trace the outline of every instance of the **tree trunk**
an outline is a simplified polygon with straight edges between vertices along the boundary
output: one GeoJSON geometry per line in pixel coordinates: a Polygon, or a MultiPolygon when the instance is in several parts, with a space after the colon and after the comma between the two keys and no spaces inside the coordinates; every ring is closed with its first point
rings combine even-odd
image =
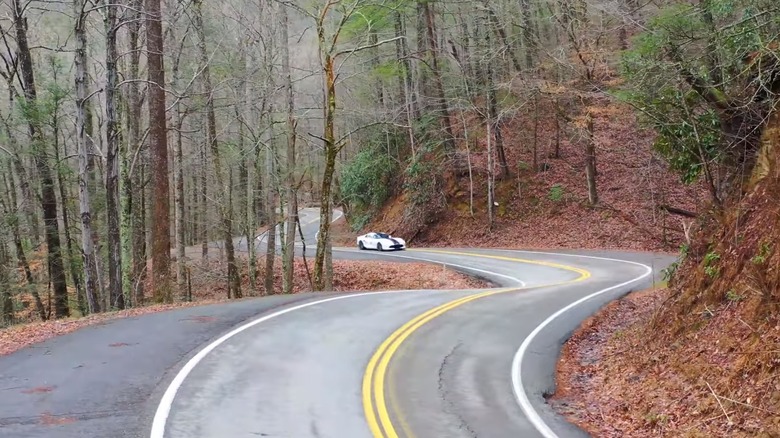
{"type": "MultiPolygon", "coordinates": [[[[275,109],[275,103],[273,99],[269,99],[268,104],[267,114],[260,113],[260,124],[263,125],[263,118],[266,118],[268,129],[268,141],[265,158],[266,176],[265,192],[266,202],[266,212],[268,228],[266,232],[267,237],[266,248],[264,287],[265,295],[274,295],[275,274],[274,270],[276,255],[277,216],[274,189],[276,185],[276,161],[275,130],[273,116],[275,109]]],[[[276,48],[273,43],[275,34],[274,17],[275,7],[280,7],[274,4],[270,8],[268,16],[272,19],[267,23],[264,48],[264,61],[269,67],[268,83],[266,90],[272,90],[276,89],[273,60],[276,48]]],[[[261,9],[264,4],[261,0],[261,9]]]]}
{"type": "Polygon", "coordinates": [[[447,153],[453,153],[455,149],[454,135],[447,101],[444,89],[439,59],[439,53],[434,14],[432,10],[433,6],[426,1],[423,5],[423,10],[426,26],[427,44],[434,82],[434,89],[436,104],[435,106],[438,112],[439,120],[445,136],[443,144],[447,153]]]}
{"type": "Polygon", "coordinates": [[[0,312],[2,325],[11,325],[14,321],[14,308],[11,296],[9,272],[11,262],[6,242],[4,238],[0,238],[0,312]]]}
{"type": "MultiPolygon", "coordinates": [[[[174,146],[174,217],[176,260],[176,279],[178,296],[181,301],[187,301],[189,297],[187,283],[187,278],[185,244],[185,226],[184,222],[185,208],[184,177],[183,144],[183,128],[184,118],[181,111],[180,99],[176,100],[173,112],[176,139],[174,146]]],[[[172,69],[173,83],[174,90],[178,93],[180,92],[180,62],[182,54],[180,51],[175,57],[172,69]]]]}
{"type": "Polygon", "coordinates": [[[561,134],[560,121],[560,117],[559,113],[560,109],[559,100],[557,97],[555,100],[555,144],[554,155],[553,153],[555,159],[560,159],[561,155],[560,154],[561,134]]]}
{"type": "Polygon", "coordinates": [[[323,62],[322,66],[325,80],[325,99],[323,135],[325,150],[325,165],[320,195],[320,218],[319,231],[315,256],[314,276],[314,290],[319,291],[326,290],[327,282],[326,261],[327,245],[330,238],[330,226],[332,214],[332,202],[331,191],[338,149],[335,136],[336,86],[336,81],[334,60],[325,38],[325,23],[321,20],[317,23],[318,31],[319,47],[323,62]]]}
{"type": "Polygon", "coordinates": [[[409,50],[406,35],[406,27],[403,15],[398,11],[394,11],[395,25],[395,37],[402,37],[396,41],[396,56],[398,61],[402,67],[402,71],[398,78],[399,84],[399,93],[405,106],[405,115],[409,140],[409,148],[413,157],[415,153],[414,121],[419,120],[419,112],[414,98],[412,72],[412,66],[409,57],[409,50]]]}
{"type": "Polygon", "coordinates": [[[216,125],[216,118],[214,106],[214,98],[210,75],[209,58],[206,46],[205,34],[202,15],[202,0],[192,0],[195,8],[195,25],[198,36],[198,43],[202,67],[203,81],[207,98],[207,140],[209,144],[215,171],[217,185],[224,196],[218,207],[223,229],[228,270],[228,298],[241,298],[242,296],[238,267],[235,258],[232,229],[232,205],[226,185],[218,143],[216,125]]]}
{"type": "MultiPolygon", "coordinates": [[[[265,189],[266,193],[266,202],[268,222],[266,249],[265,270],[264,287],[266,296],[274,294],[274,269],[276,253],[276,244],[277,222],[276,206],[273,187],[274,183],[276,153],[274,145],[274,135],[273,122],[269,116],[269,123],[270,139],[266,152],[266,176],[267,180],[265,189]]],[[[269,104],[269,114],[273,112],[273,104],[269,104]]]]}
{"type": "Polygon", "coordinates": [[[86,133],[87,126],[86,103],[88,91],[86,81],[87,44],[85,27],[87,17],[84,12],[86,5],[83,0],[75,0],[76,19],[75,33],[77,46],[75,58],[76,74],[75,81],[76,103],[76,133],[79,155],[79,198],[82,234],[82,250],[87,302],[89,313],[96,313],[101,311],[101,305],[97,283],[97,276],[96,257],[93,238],[93,232],[89,178],[89,157],[92,152],[86,133]]]}
{"type": "MultiPolygon", "coordinates": [[[[501,123],[499,119],[497,95],[495,83],[494,69],[490,62],[486,63],[487,74],[486,72],[488,91],[488,122],[491,126],[494,135],[495,143],[495,147],[497,154],[500,171],[500,178],[503,179],[509,177],[509,169],[504,149],[502,132],[501,127],[501,123]]],[[[486,34],[489,48],[491,46],[489,34],[487,31],[486,34]]]]}
{"type": "Polygon", "coordinates": [[[594,134],[594,125],[592,116],[589,112],[586,117],[587,130],[586,147],[586,175],[588,190],[589,204],[593,206],[598,205],[598,197],[596,180],[597,174],[595,145],[594,134]]]}
{"type": "MultiPolygon", "coordinates": [[[[123,192],[124,196],[123,222],[130,235],[127,243],[123,245],[126,260],[132,260],[131,269],[125,269],[125,285],[131,290],[132,302],[137,306],[144,305],[146,269],[147,263],[144,195],[145,191],[143,178],[144,160],[143,146],[140,130],[140,124],[142,116],[142,104],[138,82],[132,81],[127,85],[128,117],[128,135],[126,157],[123,172],[123,192]]],[[[127,24],[129,37],[130,60],[129,75],[130,79],[140,79],[140,63],[141,47],[139,40],[142,21],[142,0],[128,0],[128,6],[132,13],[127,24]]]]}
{"type": "Polygon", "coordinates": [[[209,256],[209,240],[210,236],[208,231],[209,225],[208,202],[208,177],[207,173],[208,165],[208,153],[206,141],[199,145],[200,151],[200,202],[200,232],[201,254],[203,263],[206,264],[209,256]]]}
{"type": "Polygon", "coordinates": [[[495,33],[504,47],[504,51],[508,53],[515,71],[520,71],[522,68],[519,60],[516,55],[512,45],[509,42],[507,33],[490,4],[487,0],[482,0],[484,6],[487,11],[488,17],[495,33]]]}
{"type": "Polygon", "coordinates": [[[520,0],[520,4],[523,18],[523,27],[522,31],[523,39],[523,43],[525,50],[525,57],[526,69],[532,69],[534,65],[534,60],[536,56],[536,34],[531,12],[531,0],[520,0]]]}
{"type": "Polygon", "coordinates": [[[540,171],[538,156],[538,143],[539,121],[538,95],[535,91],[533,99],[534,104],[533,108],[534,110],[534,121],[533,142],[532,140],[533,148],[533,172],[536,173],[540,171]]]}
{"type": "Polygon", "coordinates": [[[298,209],[295,172],[296,168],[296,127],[294,97],[290,66],[288,27],[289,26],[287,8],[283,6],[280,10],[281,18],[281,39],[280,43],[282,62],[281,72],[285,94],[286,110],[286,170],[285,179],[286,215],[285,238],[283,256],[283,294],[289,294],[293,292],[294,282],[295,229],[297,221],[298,209]]]}
{"type": "Polygon", "coordinates": [[[257,261],[255,240],[256,224],[256,217],[254,195],[255,185],[250,176],[259,180],[259,174],[251,171],[257,169],[253,160],[257,159],[257,154],[249,154],[244,152],[247,119],[246,114],[250,113],[247,104],[250,93],[249,82],[247,76],[249,68],[246,43],[242,37],[239,46],[239,54],[240,78],[237,93],[239,97],[235,109],[239,125],[238,134],[238,150],[242,152],[242,156],[239,166],[239,215],[241,219],[247,247],[247,265],[250,291],[249,295],[255,295],[257,291],[257,261]]]}
{"type": "Polygon", "coordinates": [[[495,213],[494,212],[494,171],[493,144],[492,121],[488,118],[486,121],[486,132],[487,154],[487,192],[488,222],[489,230],[493,231],[495,213]]]}
{"type": "Polygon", "coordinates": [[[124,309],[125,305],[122,280],[122,248],[120,224],[121,217],[119,191],[119,172],[120,136],[118,126],[116,90],[118,82],[117,69],[117,4],[109,4],[110,0],[106,0],[106,16],[105,20],[106,40],[106,83],[105,87],[106,129],[107,150],[106,155],[106,196],[108,236],[109,303],[112,309],[124,309]]]}
{"type": "MultiPolygon", "coordinates": [[[[41,185],[41,199],[48,255],[47,260],[50,279],[54,293],[54,313],[56,318],[63,318],[70,315],[66,279],[61,251],[61,246],[59,230],[57,201],[54,186],[54,181],[48,159],[48,154],[42,129],[38,120],[30,119],[28,123],[29,132],[33,142],[33,154],[41,185]]],[[[24,15],[25,7],[20,0],[13,0],[13,16],[18,54],[18,63],[20,68],[25,97],[27,104],[33,106],[37,106],[37,94],[35,84],[32,58],[27,38],[27,21],[24,15]]]]}
{"type": "MultiPolygon", "coordinates": [[[[65,240],[68,264],[77,298],[77,305],[81,315],[86,315],[87,311],[86,299],[81,283],[78,267],[75,261],[77,257],[74,250],[70,228],[70,218],[67,200],[72,199],[68,189],[68,185],[64,179],[62,169],[66,166],[57,166],[57,180],[59,188],[62,205],[62,221],[65,240]]],[[[58,100],[54,106],[52,116],[52,123],[55,157],[55,162],[60,163],[59,140],[59,125],[60,121],[59,112],[60,106],[58,100]]],[[[53,72],[55,84],[57,81],[56,68],[53,72]]],[[[67,156],[67,149],[64,154],[67,156]]]]}
{"type": "Polygon", "coordinates": [[[159,0],[146,0],[147,59],[149,74],[149,98],[150,142],[154,199],[152,210],[152,291],[155,302],[169,303],[173,301],[171,282],[170,261],[170,220],[169,216],[170,200],[168,170],[168,151],[167,142],[165,80],[164,76],[162,19],[159,0]]]}

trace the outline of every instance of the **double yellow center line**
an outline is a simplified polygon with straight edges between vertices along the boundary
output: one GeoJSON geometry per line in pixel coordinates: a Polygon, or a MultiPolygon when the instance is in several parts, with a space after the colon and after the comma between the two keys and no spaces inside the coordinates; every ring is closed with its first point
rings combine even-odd
{"type": "MultiPolygon", "coordinates": [[[[530,288],[506,288],[487,291],[464,297],[454,300],[424,312],[403,325],[388,337],[379,347],[370,359],[363,378],[362,387],[363,407],[370,430],[375,438],[399,438],[392,421],[387,406],[385,391],[385,381],[389,365],[394,355],[406,339],[426,323],[455,308],[472,301],[485,297],[502,293],[521,290],[530,288]]],[[[549,267],[578,273],[578,277],[571,280],[541,285],[535,287],[547,287],[567,284],[586,280],[592,275],[586,270],[566,265],[548,262],[507,257],[448,251],[427,251],[426,252],[501,260],[549,267]]]]}

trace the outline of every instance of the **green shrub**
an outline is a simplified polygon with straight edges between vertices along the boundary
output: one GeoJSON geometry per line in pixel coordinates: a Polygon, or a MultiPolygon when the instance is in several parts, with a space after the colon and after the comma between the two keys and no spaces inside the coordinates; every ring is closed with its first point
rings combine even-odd
{"type": "MultiPolygon", "coordinates": [[[[372,147],[359,152],[345,167],[342,172],[341,193],[343,200],[353,209],[355,217],[375,211],[385,202],[391,193],[392,177],[397,171],[397,164],[391,157],[384,153],[377,153],[372,147]]],[[[366,223],[368,219],[363,219],[366,223]]]]}
{"type": "Polygon", "coordinates": [[[554,202],[559,202],[563,200],[565,195],[565,190],[561,184],[555,184],[550,188],[548,196],[549,199],[554,202]]]}

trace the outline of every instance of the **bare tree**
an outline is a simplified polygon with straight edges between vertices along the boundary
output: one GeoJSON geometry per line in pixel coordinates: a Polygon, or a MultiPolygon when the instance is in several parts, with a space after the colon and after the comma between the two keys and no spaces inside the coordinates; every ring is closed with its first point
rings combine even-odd
{"type": "Polygon", "coordinates": [[[287,7],[280,8],[281,30],[280,43],[282,63],[281,70],[285,98],[286,120],[286,173],[285,177],[286,205],[286,220],[283,265],[284,274],[283,279],[283,293],[288,294],[293,292],[294,266],[294,258],[295,230],[298,214],[298,205],[296,183],[296,127],[294,93],[290,65],[290,54],[288,30],[289,22],[287,7]]]}
{"type": "Polygon", "coordinates": [[[84,263],[84,274],[87,299],[90,313],[100,312],[101,308],[98,292],[96,258],[93,237],[93,232],[89,179],[89,157],[92,153],[86,131],[87,126],[86,103],[88,96],[86,77],[87,50],[86,27],[87,14],[85,10],[86,4],[84,0],[76,0],[74,4],[77,19],[75,27],[76,45],[75,63],[76,69],[75,85],[76,89],[76,125],[79,156],[79,192],[82,238],[82,251],[84,263]]]}
{"type": "Polygon", "coordinates": [[[125,303],[122,280],[122,247],[120,226],[121,216],[119,192],[120,177],[119,172],[120,136],[118,128],[117,103],[116,97],[118,80],[117,65],[117,36],[118,26],[117,13],[118,5],[112,4],[112,0],[106,0],[105,30],[106,34],[106,83],[105,87],[106,129],[106,193],[108,236],[109,303],[112,309],[124,309],[125,303]]]}
{"type": "Polygon", "coordinates": [[[165,74],[163,60],[163,38],[160,0],[146,0],[147,59],[149,76],[149,103],[150,145],[154,196],[152,212],[152,285],[155,302],[172,302],[172,290],[170,266],[170,201],[168,167],[168,156],[166,118],[165,74]]]}

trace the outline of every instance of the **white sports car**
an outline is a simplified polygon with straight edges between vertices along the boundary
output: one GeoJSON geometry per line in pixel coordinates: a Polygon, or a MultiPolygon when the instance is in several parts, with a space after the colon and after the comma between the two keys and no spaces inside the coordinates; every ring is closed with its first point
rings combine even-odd
{"type": "Polygon", "coordinates": [[[361,250],[368,249],[375,249],[380,251],[391,250],[403,250],[407,248],[404,240],[385,233],[368,233],[361,236],[357,237],[357,245],[361,250]]]}

